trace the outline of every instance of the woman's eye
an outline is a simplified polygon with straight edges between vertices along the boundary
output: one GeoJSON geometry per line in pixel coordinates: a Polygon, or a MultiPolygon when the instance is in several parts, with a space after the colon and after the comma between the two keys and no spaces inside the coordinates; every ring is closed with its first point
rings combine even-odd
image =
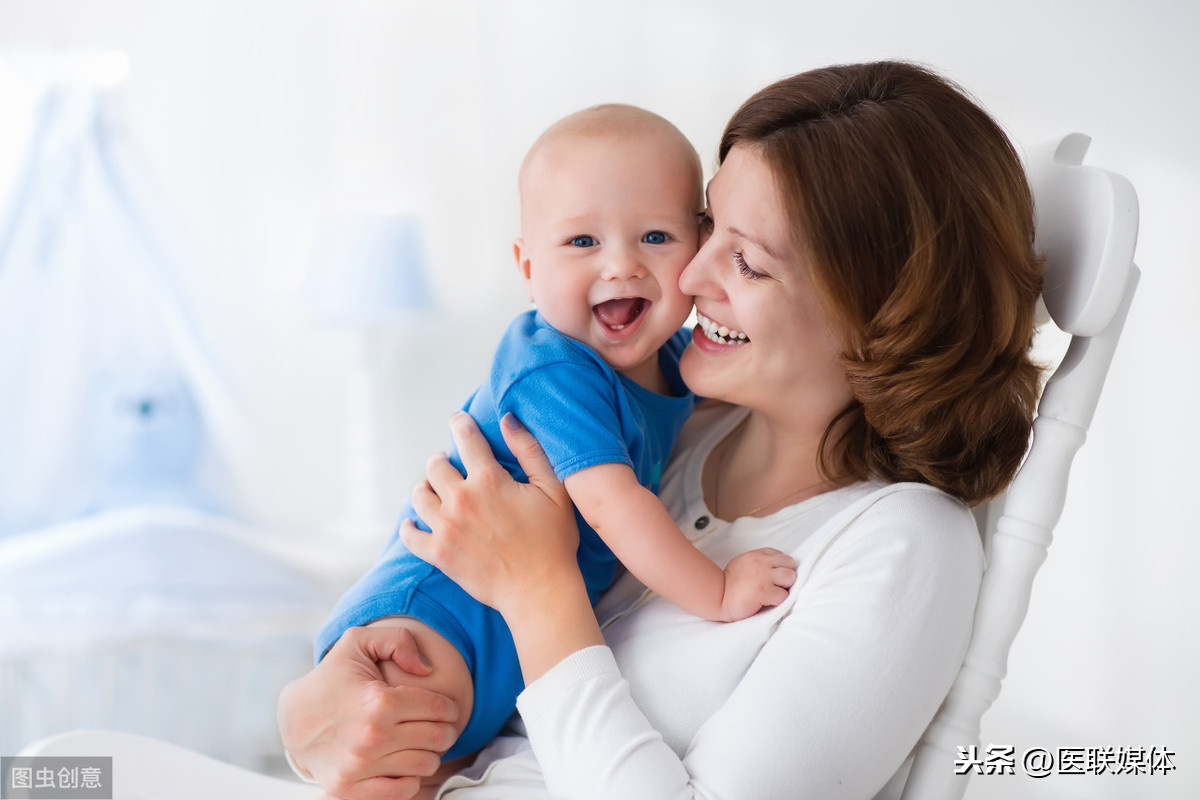
{"type": "Polygon", "coordinates": [[[713,229],[714,223],[712,216],[707,209],[706,209],[697,215],[701,230],[705,232],[709,232],[713,229]]]}
{"type": "Polygon", "coordinates": [[[588,235],[574,236],[570,241],[571,246],[576,247],[585,248],[597,246],[598,242],[595,237],[588,235]]]}
{"type": "Polygon", "coordinates": [[[653,231],[645,234],[642,240],[645,243],[654,245],[663,244],[668,241],[668,236],[664,232],[658,231],[653,231]]]}
{"type": "Polygon", "coordinates": [[[739,273],[746,278],[750,280],[756,280],[767,276],[765,274],[755,270],[746,262],[742,251],[735,251],[733,254],[733,259],[739,273]]]}

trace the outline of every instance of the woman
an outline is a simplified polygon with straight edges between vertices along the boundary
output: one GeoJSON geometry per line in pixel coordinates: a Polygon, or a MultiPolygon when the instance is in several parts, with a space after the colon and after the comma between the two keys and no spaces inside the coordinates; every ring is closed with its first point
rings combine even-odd
{"type": "MultiPolygon", "coordinates": [[[[678,444],[660,494],[680,525],[718,564],[751,547],[772,546],[796,557],[799,573],[786,602],[736,624],[703,623],[622,577],[592,613],[575,566],[569,504],[530,436],[510,420],[510,444],[527,460],[528,486],[505,481],[467,418],[451,424],[470,478],[435,457],[413,499],[435,533],[402,530],[407,545],[503,614],[514,635],[527,687],[518,704],[526,734],[500,739],[442,789],[446,797],[865,798],[896,789],[907,757],[951,684],[967,643],[982,567],[980,543],[968,507],[1001,491],[1015,472],[1028,440],[1039,375],[1029,356],[1042,265],[1033,254],[1032,200],[1018,158],[999,127],[950,83],[916,66],[888,62],[821,69],[780,81],[750,98],[732,118],[720,143],[720,168],[709,187],[710,236],[679,281],[694,298],[700,323],[680,365],[690,389],[716,401],[694,414],[678,444]]],[[[413,775],[432,775],[454,708],[435,692],[396,696],[379,687],[374,661],[389,659],[415,673],[426,672],[410,644],[390,639],[386,630],[360,629],[344,637],[319,667],[284,693],[280,718],[285,744],[300,769],[343,798],[405,796],[416,790],[413,775]],[[348,671],[361,676],[353,688],[342,684],[348,671]]]]}

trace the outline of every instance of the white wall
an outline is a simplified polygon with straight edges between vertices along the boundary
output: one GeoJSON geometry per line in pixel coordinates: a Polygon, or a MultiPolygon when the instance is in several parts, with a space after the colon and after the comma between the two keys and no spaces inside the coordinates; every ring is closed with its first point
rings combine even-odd
{"type": "Polygon", "coordinates": [[[395,348],[393,356],[429,372],[396,424],[388,481],[401,496],[416,476],[427,451],[445,442],[440,425],[481,373],[490,345],[451,332],[465,318],[491,332],[524,303],[510,263],[515,169],[525,146],[546,123],[575,108],[611,99],[643,104],[675,120],[710,162],[724,120],[747,94],[780,76],[831,62],[898,56],[930,63],[970,88],[1022,144],[1078,129],[1095,137],[1088,161],[1127,175],[1139,191],[1143,216],[1138,259],[1145,276],[1089,440],[1080,455],[1067,508],[1015,650],[1001,700],[985,720],[984,742],[1017,747],[1167,747],[1179,769],[1166,777],[975,778],[969,798],[1191,798],[1200,794],[1200,652],[1192,565],[1200,559],[1197,526],[1187,509],[1200,435],[1183,413],[1199,390],[1194,349],[1200,341],[1200,159],[1193,146],[1200,119],[1194,79],[1200,75],[1200,6],[1183,0],[1012,0],[1005,4],[940,1],[831,3],[606,0],[589,4],[504,0],[195,0],[0,0],[0,45],[109,46],[129,53],[133,70],[125,92],[128,128],[178,222],[178,239],[190,256],[183,278],[220,356],[254,416],[257,436],[236,459],[247,513],[278,528],[320,536],[338,516],[345,502],[344,401],[353,338],[312,325],[298,299],[314,220],[331,211],[415,209],[425,216],[445,323],[427,322],[416,349],[395,348]]]}

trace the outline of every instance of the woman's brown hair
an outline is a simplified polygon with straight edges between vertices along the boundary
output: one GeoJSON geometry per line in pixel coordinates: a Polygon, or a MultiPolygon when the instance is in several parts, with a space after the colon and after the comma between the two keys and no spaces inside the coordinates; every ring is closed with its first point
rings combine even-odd
{"type": "Polygon", "coordinates": [[[1033,202],[1019,158],[998,124],[951,82],[920,66],[895,61],[827,67],[787,78],[756,93],[735,113],[724,133],[718,154],[722,161],[734,146],[751,147],[766,158],[795,225],[795,244],[813,268],[815,282],[840,326],[846,348],[843,358],[854,401],[827,429],[826,441],[841,419],[843,434],[822,449],[821,469],[831,476],[926,482],[973,504],[997,495],[1011,480],[1027,447],[1041,374],[1029,356],[1043,265],[1033,250],[1033,202]]]}

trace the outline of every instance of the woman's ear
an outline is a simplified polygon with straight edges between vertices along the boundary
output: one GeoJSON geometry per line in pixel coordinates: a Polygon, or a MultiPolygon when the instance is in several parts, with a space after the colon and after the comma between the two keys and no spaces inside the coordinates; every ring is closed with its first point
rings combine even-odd
{"type": "Polygon", "coordinates": [[[519,270],[525,282],[530,302],[534,302],[531,281],[531,264],[528,254],[528,250],[523,239],[519,237],[514,239],[513,244],[513,254],[519,270]]]}

